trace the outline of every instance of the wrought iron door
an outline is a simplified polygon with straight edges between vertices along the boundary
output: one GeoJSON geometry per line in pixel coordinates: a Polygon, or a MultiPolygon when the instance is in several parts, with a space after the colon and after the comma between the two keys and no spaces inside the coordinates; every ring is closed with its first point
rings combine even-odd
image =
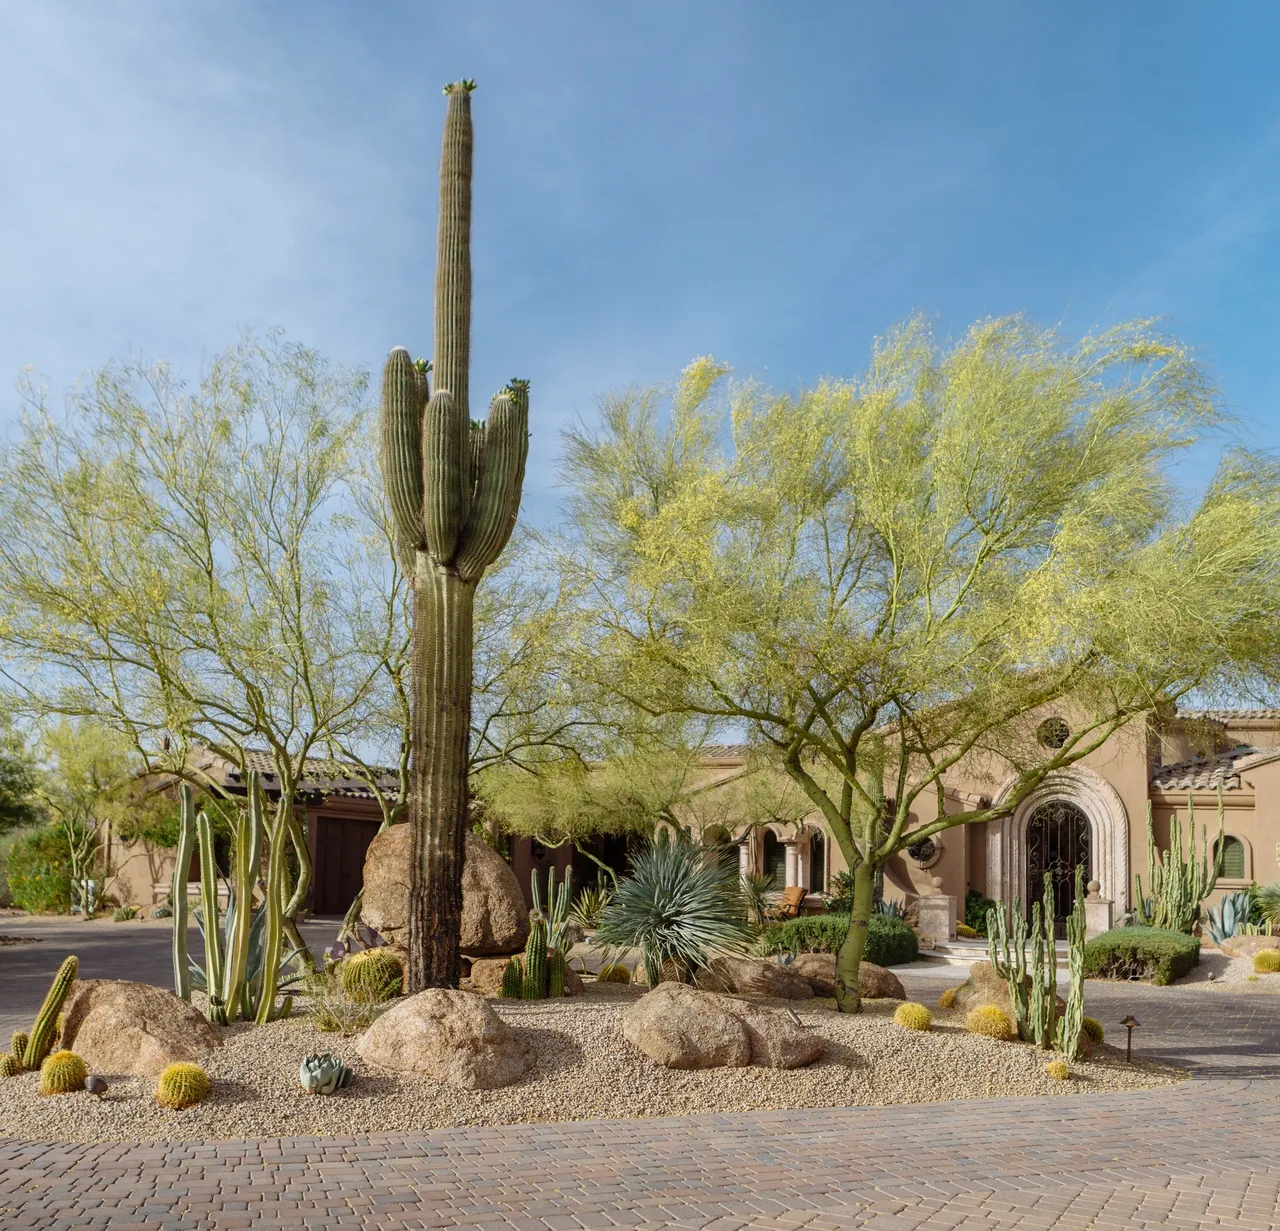
{"type": "Polygon", "coordinates": [[[1091,839],[1088,818],[1080,808],[1070,802],[1059,800],[1045,803],[1036,808],[1029,821],[1026,833],[1028,918],[1032,902],[1042,901],[1045,872],[1052,876],[1054,899],[1055,936],[1065,937],[1065,924],[1074,903],[1076,866],[1083,865],[1085,882],[1091,878],[1091,839]]]}

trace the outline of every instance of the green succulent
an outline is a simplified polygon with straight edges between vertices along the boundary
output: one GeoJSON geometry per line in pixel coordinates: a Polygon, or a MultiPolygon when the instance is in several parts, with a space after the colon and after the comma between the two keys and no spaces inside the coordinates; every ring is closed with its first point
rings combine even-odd
{"type": "Polygon", "coordinates": [[[303,1090],[311,1094],[327,1096],[347,1086],[351,1081],[353,1074],[351,1070],[342,1059],[329,1053],[309,1054],[301,1063],[299,1070],[299,1080],[303,1090]]]}

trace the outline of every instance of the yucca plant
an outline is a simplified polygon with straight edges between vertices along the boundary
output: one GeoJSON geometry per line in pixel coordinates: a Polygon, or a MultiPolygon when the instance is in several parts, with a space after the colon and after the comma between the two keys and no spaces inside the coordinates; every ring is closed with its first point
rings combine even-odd
{"type": "Polygon", "coordinates": [[[633,875],[620,881],[613,899],[600,915],[596,944],[640,949],[650,986],[656,986],[667,963],[675,963],[686,977],[704,967],[717,953],[745,951],[750,932],[743,921],[744,906],[736,872],[688,842],[653,843],[633,860],[633,875]]]}
{"type": "Polygon", "coordinates": [[[613,898],[613,891],[603,886],[584,888],[580,893],[570,912],[570,920],[585,930],[593,930],[598,926],[600,915],[613,898]]]}
{"type": "Polygon", "coordinates": [[[1262,923],[1280,923],[1280,882],[1274,882],[1270,884],[1257,886],[1253,894],[1262,923]]]}

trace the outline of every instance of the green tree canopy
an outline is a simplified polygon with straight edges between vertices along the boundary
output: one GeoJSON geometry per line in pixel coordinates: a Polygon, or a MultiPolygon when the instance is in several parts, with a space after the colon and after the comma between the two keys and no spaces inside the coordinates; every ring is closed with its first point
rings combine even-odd
{"type": "Polygon", "coordinates": [[[1052,772],[1077,762],[1140,713],[1193,692],[1208,695],[1270,687],[1280,665],[1280,467],[1270,458],[1232,450],[1199,500],[1189,502],[1174,484],[1170,464],[1222,422],[1214,392],[1188,350],[1137,322],[1072,344],[1019,318],[983,322],[945,348],[916,320],[878,342],[865,375],[784,393],[749,381],[722,397],[724,368],[705,358],[686,369],[664,417],[661,390],[628,390],[603,402],[601,425],[569,433],[565,465],[572,518],[562,562],[590,611],[588,636],[574,666],[582,678],[651,715],[695,716],[768,744],[829,826],[854,874],[854,921],[839,966],[841,1006],[853,1009],[876,868],[911,841],[952,826],[1003,816],[1052,772]],[[945,812],[943,780],[963,760],[1017,776],[999,807],[945,812]],[[1074,719],[1062,747],[1045,747],[1035,736],[1036,722],[1052,702],[1069,703],[1074,719]]]}

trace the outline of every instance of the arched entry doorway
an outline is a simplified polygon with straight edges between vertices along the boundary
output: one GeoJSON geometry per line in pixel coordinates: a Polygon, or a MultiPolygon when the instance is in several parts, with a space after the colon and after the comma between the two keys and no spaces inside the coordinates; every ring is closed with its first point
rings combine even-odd
{"type": "Polygon", "coordinates": [[[1084,866],[1083,880],[1087,883],[1092,877],[1092,854],[1091,829],[1088,817],[1080,807],[1066,799],[1051,799],[1037,805],[1028,819],[1025,838],[1026,860],[1027,909],[1029,916],[1031,903],[1042,900],[1045,873],[1051,875],[1054,899],[1055,935],[1064,938],[1066,921],[1074,904],[1076,867],[1084,866]]]}

